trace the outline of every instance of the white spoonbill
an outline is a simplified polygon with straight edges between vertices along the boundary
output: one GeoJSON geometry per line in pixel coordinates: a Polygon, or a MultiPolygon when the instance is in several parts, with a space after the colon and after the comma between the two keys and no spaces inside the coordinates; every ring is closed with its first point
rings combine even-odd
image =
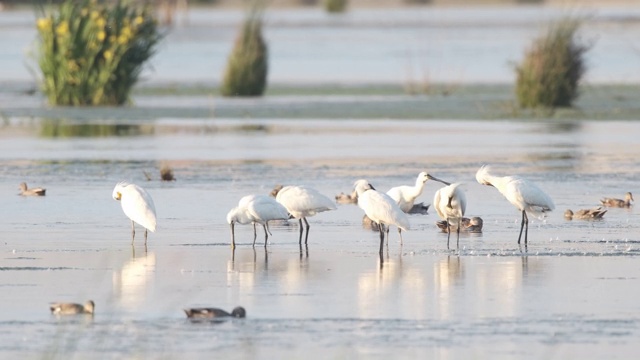
{"type": "Polygon", "coordinates": [[[532,182],[525,179],[519,176],[494,176],[489,173],[491,169],[488,165],[484,165],[476,172],[476,179],[480,184],[493,186],[513,205],[522,213],[522,217],[520,233],[518,240],[518,244],[520,244],[523,228],[526,224],[525,235],[525,244],[527,244],[528,226],[529,221],[527,212],[534,213],[542,213],[553,210],[555,206],[551,198],[536,185],[532,182]]]}
{"type": "Polygon", "coordinates": [[[389,226],[393,225],[398,227],[399,231],[404,230],[406,231],[410,229],[410,225],[408,217],[391,197],[384,193],[375,190],[367,180],[361,179],[355,182],[354,186],[358,196],[358,205],[372,221],[378,224],[380,235],[380,247],[379,251],[382,255],[385,235],[385,232],[388,234],[388,228],[386,232],[383,225],[389,226]]]}
{"type": "Polygon", "coordinates": [[[270,233],[268,226],[268,221],[273,220],[287,220],[289,215],[285,207],[272,198],[266,195],[248,195],[241,198],[237,206],[230,210],[227,216],[227,221],[230,225],[232,241],[232,248],[235,248],[235,240],[234,227],[236,223],[243,224],[253,223],[254,233],[254,238],[253,245],[255,245],[257,235],[256,230],[256,222],[263,226],[265,234],[265,247],[267,244],[267,240],[270,233]]]}
{"type": "Polygon", "coordinates": [[[466,207],[466,196],[460,187],[461,183],[454,183],[438,190],[435,194],[433,202],[435,208],[440,218],[446,221],[447,227],[447,249],[449,249],[449,245],[451,229],[451,224],[457,227],[457,247],[459,247],[459,242],[460,230],[462,226],[462,219],[465,213],[466,207]]]}
{"type": "Polygon", "coordinates": [[[292,218],[299,219],[300,233],[299,240],[299,244],[301,244],[303,229],[303,219],[306,226],[305,244],[307,244],[309,231],[310,226],[306,218],[316,215],[318,213],[337,209],[336,205],[334,201],[312,188],[304,186],[285,186],[277,185],[270,194],[275,197],[277,201],[285,207],[292,218]]]}
{"type": "Polygon", "coordinates": [[[137,185],[124,182],[120,182],[115,187],[112,195],[114,199],[120,201],[124,213],[132,222],[132,245],[135,238],[135,223],[137,223],[145,228],[145,246],[147,242],[147,230],[155,233],[156,227],[156,210],[152,199],[145,189],[137,185]]]}
{"type": "Polygon", "coordinates": [[[414,186],[410,186],[406,185],[394,187],[387,191],[387,195],[394,199],[398,205],[405,213],[409,213],[412,209],[415,201],[422,193],[425,185],[428,180],[432,180],[440,182],[446,185],[449,185],[449,183],[436,178],[425,172],[421,172],[417,178],[414,186]]]}

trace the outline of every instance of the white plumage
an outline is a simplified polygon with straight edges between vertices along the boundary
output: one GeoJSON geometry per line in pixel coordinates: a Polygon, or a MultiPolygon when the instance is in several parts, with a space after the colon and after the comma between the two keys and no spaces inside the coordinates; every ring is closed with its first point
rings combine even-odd
{"type": "Polygon", "coordinates": [[[466,210],[466,196],[460,187],[461,183],[454,183],[438,190],[435,194],[433,202],[435,208],[440,218],[447,222],[447,230],[448,234],[447,241],[447,248],[449,248],[450,232],[450,226],[454,224],[457,228],[457,245],[459,248],[459,237],[462,219],[466,210]]]}
{"type": "Polygon", "coordinates": [[[385,232],[384,225],[388,226],[393,225],[398,227],[399,231],[403,230],[407,231],[411,229],[408,217],[390,196],[376,190],[369,184],[367,180],[361,179],[355,182],[354,187],[358,195],[358,205],[370,219],[379,225],[380,237],[380,254],[383,250],[384,236],[385,232]]]}
{"type": "Polygon", "coordinates": [[[313,216],[321,212],[337,209],[335,202],[328,197],[320,193],[316,190],[312,188],[304,186],[285,186],[283,187],[276,187],[271,194],[275,195],[276,201],[283,205],[287,210],[291,217],[299,220],[300,231],[299,242],[301,244],[303,228],[303,219],[306,226],[305,244],[307,244],[310,225],[305,218],[313,216]]]}
{"type": "Polygon", "coordinates": [[[147,230],[155,233],[156,227],[156,212],[153,200],[146,190],[137,185],[124,182],[120,182],[115,187],[112,194],[114,199],[120,201],[124,213],[132,222],[132,244],[135,237],[135,223],[137,223],[145,228],[145,245],[147,240],[147,230]]]}
{"type": "Polygon", "coordinates": [[[485,165],[476,172],[476,179],[480,184],[493,186],[513,205],[522,213],[522,219],[520,233],[518,240],[518,244],[520,244],[523,229],[526,225],[525,236],[525,244],[527,244],[528,226],[528,217],[527,213],[538,214],[553,210],[555,206],[551,198],[534,183],[519,176],[506,176],[502,177],[491,175],[489,166],[485,165]]]}
{"type": "Polygon", "coordinates": [[[425,185],[428,180],[432,180],[444,183],[444,184],[448,185],[448,183],[436,178],[425,172],[421,172],[417,178],[414,186],[410,186],[404,185],[391,188],[386,194],[391,197],[405,213],[409,213],[413,206],[415,201],[422,193],[425,185]]]}
{"type": "Polygon", "coordinates": [[[235,247],[235,240],[234,227],[236,223],[241,224],[246,224],[253,223],[254,231],[254,246],[257,235],[256,232],[256,223],[263,225],[265,236],[265,246],[266,246],[269,233],[268,222],[272,220],[285,220],[290,217],[285,207],[269,196],[263,195],[248,195],[241,198],[237,206],[230,210],[227,216],[227,221],[230,225],[232,240],[232,247],[235,247]]]}

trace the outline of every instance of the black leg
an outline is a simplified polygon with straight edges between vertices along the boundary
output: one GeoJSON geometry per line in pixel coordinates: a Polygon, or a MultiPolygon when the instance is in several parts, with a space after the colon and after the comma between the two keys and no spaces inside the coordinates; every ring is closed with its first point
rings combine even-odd
{"type": "Polygon", "coordinates": [[[306,230],[305,241],[305,245],[306,245],[308,241],[308,237],[310,226],[307,220],[305,219],[307,218],[303,218],[306,225],[306,230]]]}
{"type": "Polygon", "coordinates": [[[235,222],[231,222],[230,226],[231,230],[231,245],[232,249],[235,249],[235,243],[234,226],[235,222]]]}
{"type": "Polygon", "coordinates": [[[266,225],[263,224],[263,226],[265,234],[265,246],[264,244],[265,248],[267,246],[268,234],[268,233],[266,225]]]}
{"type": "Polygon", "coordinates": [[[459,239],[461,223],[461,218],[458,219],[457,237],[457,248],[459,251],[459,239]]]}
{"type": "Polygon", "coordinates": [[[267,220],[265,223],[266,227],[266,230],[269,234],[270,235],[272,236],[272,233],[270,231],[269,225],[267,220]]]}
{"type": "MultiPolygon", "coordinates": [[[[147,241],[148,231],[149,230],[145,229],[145,246],[147,245],[147,241]]],[[[526,243],[526,240],[525,241],[526,243]]]]}
{"type": "Polygon", "coordinates": [[[449,251],[450,247],[449,245],[450,241],[450,225],[448,219],[446,220],[447,224],[447,235],[448,233],[447,242],[447,248],[449,251]]]}
{"type": "Polygon", "coordinates": [[[401,243],[401,247],[403,244],[402,232],[401,228],[398,228],[398,232],[400,237],[401,243]]]}
{"type": "Polygon", "coordinates": [[[299,244],[301,244],[302,237],[303,231],[302,218],[300,218],[299,221],[299,244]]]}
{"type": "Polygon", "coordinates": [[[380,244],[379,253],[382,259],[383,252],[383,248],[384,244],[385,232],[382,223],[379,223],[378,225],[380,237],[380,244]]]}
{"type": "MultiPolygon", "coordinates": [[[[523,229],[525,222],[525,216],[526,213],[523,209],[522,214],[521,227],[519,236],[518,240],[518,244],[522,243],[521,242],[521,238],[523,229]]],[[[526,240],[525,241],[526,243],[526,240]]]]}
{"type": "Polygon", "coordinates": [[[523,214],[525,219],[525,246],[527,245],[528,241],[527,242],[528,230],[528,225],[529,221],[528,216],[523,210],[523,214]]]}
{"type": "Polygon", "coordinates": [[[131,220],[132,226],[132,244],[134,243],[135,235],[135,223],[132,221],[131,220]]]}

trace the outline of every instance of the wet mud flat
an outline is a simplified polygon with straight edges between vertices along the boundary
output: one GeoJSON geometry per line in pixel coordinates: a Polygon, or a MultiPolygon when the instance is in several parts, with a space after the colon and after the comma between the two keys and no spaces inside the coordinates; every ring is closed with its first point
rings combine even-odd
{"type": "MultiPolygon", "coordinates": [[[[610,209],[602,221],[564,220],[563,210],[596,206],[602,196],[622,196],[637,184],[639,124],[631,121],[477,121],[329,120],[209,119],[182,122],[168,119],[102,124],[141,128],[121,133],[100,129],[101,135],[60,135],[69,130],[43,131],[44,121],[15,119],[3,128],[0,152],[3,234],[0,263],[0,287],[4,288],[0,318],[0,352],[3,356],[38,357],[85,357],[158,356],[199,358],[212,353],[236,358],[421,356],[497,358],[584,357],[628,358],[637,352],[640,318],[634,289],[638,287],[639,228],[636,209],[610,209]],[[467,214],[484,218],[483,234],[462,234],[459,249],[446,250],[446,236],[435,227],[436,213],[410,216],[412,230],[404,233],[402,246],[394,229],[381,259],[378,254],[378,234],[361,227],[362,211],[354,205],[339,205],[337,210],[312,217],[308,246],[299,246],[297,223],[271,225],[273,234],[266,249],[259,237],[254,249],[252,226],[236,227],[238,247],[231,252],[226,213],[244,194],[267,193],[278,183],[307,184],[329,196],[351,191],[354,181],[364,177],[381,190],[414,182],[418,173],[425,170],[444,180],[464,182],[468,203],[467,214]],[[520,215],[495,189],[475,183],[474,172],[484,163],[492,163],[496,173],[525,175],[550,194],[557,207],[546,219],[531,219],[528,248],[517,246],[520,215]],[[110,194],[116,182],[125,179],[141,184],[153,195],[158,213],[159,232],[150,235],[146,252],[139,229],[135,245],[130,244],[130,223],[110,194]],[[184,318],[183,307],[215,306],[230,310],[240,304],[247,309],[247,318],[221,322],[192,323],[184,318]],[[95,317],[56,318],[48,313],[49,301],[84,301],[96,301],[95,317]],[[162,163],[173,167],[176,182],[146,181],[143,170],[155,175],[162,163]],[[20,181],[48,188],[46,197],[26,198],[17,195],[20,181]]],[[[428,182],[419,200],[429,203],[440,184],[428,182]]]]}

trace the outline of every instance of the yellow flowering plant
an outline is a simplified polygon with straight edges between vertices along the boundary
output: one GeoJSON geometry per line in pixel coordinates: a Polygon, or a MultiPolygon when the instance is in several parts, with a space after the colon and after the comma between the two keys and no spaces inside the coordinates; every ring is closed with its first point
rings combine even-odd
{"type": "Polygon", "coordinates": [[[157,22],[153,16],[153,10],[148,6],[135,4],[130,0],[105,1],[93,0],[65,0],[54,10],[48,13],[42,12],[36,22],[38,38],[36,51],[38,64],[41,72],[41,88],[51,105],[121,105],[128,102],[131,89],[137,81],[145,63],[154,53],[158,43],[162,38],[157,22]]]}

